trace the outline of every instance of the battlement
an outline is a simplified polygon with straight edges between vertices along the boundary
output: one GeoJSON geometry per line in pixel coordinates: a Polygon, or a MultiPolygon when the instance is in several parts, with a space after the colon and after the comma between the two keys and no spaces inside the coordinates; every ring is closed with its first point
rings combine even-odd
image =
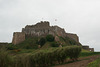
{"type": "Polygon", "coordinates": [[[59,27],[60,26],[50,26],[49,22],[47,21],[40,21],[40,22],[34,25],[26,25],[25,28],[22,28],[22,32],[15,32],[13,35],[13,42],[11,43],[16,44],[17,44],[25,40],[25,37],[32,37],[36,36],[34,37],[38,36],[36,37],[41,36],[45,36],[49,34],[50,34],[56,37],[57,40],[57,37],[56,36],[66,37],[67,36],[71,38],[77,42],[79,42],[78,36],[76,34],[72,34],[66,33],[64,29],[59,27]]]}
{"type": "Polygon", "coordinates": [[[40,22],[34,25],[28,25],[24,28],[29,29],[33,28],[37,29],[46,28],[50,27],[49,22],[47,21],[40,21],[40,22]]]}
{"type": "Polygon", "coordinates": [[[50,26],[49,22],[47,21],[42,21],[34,25],[28,25],[24,28],[22,29],[22,33],[23,31],[26,35],[27,36],[41,36],[49,34],[51,34],[55,36],[56,35],[61,36],[65,36],[65,32],[64,29],[61,28],[57,26],[50,26]]]}

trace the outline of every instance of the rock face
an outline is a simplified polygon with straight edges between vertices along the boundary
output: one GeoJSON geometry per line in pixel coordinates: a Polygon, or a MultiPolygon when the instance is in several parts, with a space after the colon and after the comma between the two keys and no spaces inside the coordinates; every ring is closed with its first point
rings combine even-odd
{"type": "Polygon", "coordinates": [[[49,22],[47,21],[42,21],[34,25],[28,25],[24,28],[22,28],[22,32],[15,32],[13,35],[13,39],[12,43],[14,44],[18,44],[25,40],[25,37],[31,37],[38,36],[36,37],[41,36],[45,36],[49,34],[50,34],[56,37],[56,38],[55,38],[58,42],[59,39],[57,37],[58,36],[66,37],[67,36],[70,38],[74,39],[75,41],[79,42],[78,36],[76,34],[66,33],[65,30],[57,26],[50,26],[49,22]]]}

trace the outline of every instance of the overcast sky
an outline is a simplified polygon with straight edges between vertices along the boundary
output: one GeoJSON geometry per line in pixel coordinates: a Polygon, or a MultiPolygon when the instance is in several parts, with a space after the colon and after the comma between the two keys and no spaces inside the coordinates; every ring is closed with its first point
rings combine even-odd
{"type": "Polygon", "coordinates": [[[100,51],[100,18],[100,0],[0,0],[0,42],[11,42],[12,40],[13,32],[20,32],[24,26],[25,27],[27,25],[35,24],[40,21],[42,20],[46,20],[50,22],[50,25],[57,25],[65,29],[67,31],[65,32],[73,33],[77,34],[79,37],[80,42],[84,45],[89,45],[91,47],[95,48],[95,51],[100,51]],[[57,19],[57,21],[54,20],[57,19]]]}

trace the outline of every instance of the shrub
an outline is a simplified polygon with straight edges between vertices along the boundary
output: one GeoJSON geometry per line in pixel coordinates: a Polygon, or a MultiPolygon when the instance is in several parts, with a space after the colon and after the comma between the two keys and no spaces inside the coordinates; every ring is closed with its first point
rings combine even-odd
{"type": "Polygon", "coordinates": [[[31,59],[32,58],[30,54],[23,54],[23,55],[19,55],[14,58],[16,60],[14,61],[15,63],[13,64],[13,67],[35,67],[34,62],[31,59]],[[23,55],[25,55],[23,56],[23,55]]]}
{"type": "Polygon", "coordinates": [[[39,45],[43,46],[46,42],[46,39],[45,38],[41,38],[39,41],[39,45]]]}
{"type": "Polygon", "coordinates": [[[4,49],[0,49],[0,67],[11,67],[12,59],[8,54],[8,52],[4,49]]]}
{"type": "Polygon", "coordinates": [[[46,38],[47,41],[52,42],[56,39],[55,38],[53,35],[47,35],[46,38]]]}
{"type": "Polygon", "coordinates": [[[20,49],[22,48],[23,49],[38,49],[38,43],[37,45],[38,39],[38,37],[29,37],[31,38],[26,38],[25,41],[22,42],[16,45],[14,45],[20,49]]]}
{"type": "Polygon", "coordinates": [[[53,47],[59,47],[59,44],[56,42],[52,42],[50,45],[53,47]]]}
{"type": "Polygon", "coordinates": [[[65,52],[65,48],[60,48],[58,49],[55,51],[54,50],[56,62],[57,61],[59,64],[64,62],[65,59],[66,61],[67,55],[65,52]]]}
{"type": "Polygon", "coordinates": [[[71,46],[65,49],[66,54],[70,57],[70,60],[71,58],[74,62],[74,60],[78,60],[76,59],[78,58],[81,51],[81,47],[77,46],[71,46]]]}
{"type": "MultiPolygon", "coordinates": [[[[81,47],[77,46],[67,46],[69,47],[64,47],[54,48],[46,50],[39,50],[32,54],[33,53],[29,53],[15,56],[14,59],[13,63],[10,65],[13,65],[9,67],[46,67],[47,67],[51,65],[56,64],[58,61],[59,65],[60,63],[64,63],[64,62],[68,56],[69,57],[72,59],[77,59],[79,56],[81,49],[81,47]]],[[[7,67],[7,64],[9,66],[9,61],[11,61],[7,59],[9,59],[9,56],[6,56],[9,54],[5,54],[4,57],[0,54],[0,64],[2,64],[3,61],[3,65],[1,65],[0,66],[5,67],[7,67]],[[2,56],[4,58],[2,62],[2,56]],[[3,66],[4,65],[6,66],[3,66]]]]}
{"type": "Polygon", "coordinates": [[[7,47],[8,50],[12,50],[19,49],[15,46],[17,45],[9,44],[7,47]]]}
{"type": "Polygon", "coordinates": [[[59,48],[55,48],[55,50],[53,50],[49,51],[49,50],[45,52],[46,51],[40,51],[34,54],[33,53],[31,60],[36,64],[34,65],[38,65],[40,67],[45,67],[53,64],[56,63],[56,60],[59,64],[62,63],[67,59],[65,58],[70,57],[71,59],[75,59],[76,60],[79,56],[80,50],[81,52],[81,47],[77,46],[72,46],[70,47],[65,47],[59,48]]]}

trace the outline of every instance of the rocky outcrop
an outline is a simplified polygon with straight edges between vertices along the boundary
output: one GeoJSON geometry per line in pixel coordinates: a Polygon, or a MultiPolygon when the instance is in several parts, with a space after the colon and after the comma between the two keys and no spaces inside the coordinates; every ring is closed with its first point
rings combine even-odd
{"type": "Polygon", "coordinates": [[[79,39],[77,35],[76,34],[66,33],[64,29],[57,26],[50,26],[49,22],[47,21],[42,21],[34,25],[28,25],[24,27],[26,28],[22,28],[22,32],[15,32],[13,35],[13,39],[12,43],[14,44],[18,44],[25,40],[25,37],[32,37],[36,36],[34,37],[38,36],[36,37],[41,36],[45,36],[49,34],[53,35],[54,37],[55,35],[55,38],[58,42],[59,38],[56,36],[66,37],[67,35],[70,39],[71,38],[76,41],[79,42],[79,39]]]}

